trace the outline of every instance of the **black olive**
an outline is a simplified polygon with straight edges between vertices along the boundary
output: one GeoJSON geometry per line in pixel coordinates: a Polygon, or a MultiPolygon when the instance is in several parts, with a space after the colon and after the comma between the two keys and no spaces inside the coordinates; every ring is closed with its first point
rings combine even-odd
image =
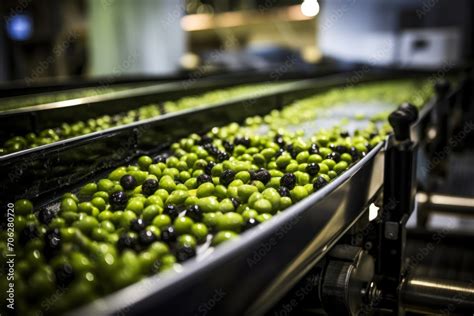
{"type": "Polygon", "coordinates": [[[194,248],[188,245],[184,245],[178,249],[176,255],[177,261],[179,262],[183,262],[195,256],[196,254],[196,252],[194,248]]]}
{"type": "Polygon", "coordinates": [[[38,220],[42,223],[46,225],[50,225],[49,224],[56,215],[55,212],[46,208],[42,209],[38,212],[38,220]]]}
{"type": "Polygon", "coordinates": [[[215,156],[219,153],[219,152],[218,148],[210,143],[206,144],[203,147],[210,155],[215,156]]]}
{"type": "Polygon", "coordinates": [[[59,229],[55,228],[56,229],[49,230],[45,233],[44,238],[44,251],[45,257],[49,259],[50,258],[54,257],[59,251],[61,247],[61,237],[59,229]]]}
{"type": "Polygon", "coordinates": [[[345,138],[350,136],[349,132],[347,131],[341,131],[340,134],[341,137],[345,138]]]}
{"type": "Polygon", "coordinates": [[[158,188],[159,184],[157,180],[153,179],[146,179],[142,185],[142,192],[145,196],[149,196],[155,193],[158,188]]]}
{"type": "Polygon", "coordinates": [[[223,141],[223,146],[227,152],[232,153],[234,149],[234,145],[228,141],[226,140],[223,141]]]}
{"type": "Polygon", "coordinates": [[[23,245],[24,245],[29,241],[39,236],[39,233],[37,229],[36,225],[32,224],[27,224],[21,232],[19,238],[20,244],[23,245]]]}
{"type": "Polygon", "coordinates": [[[250,229],[259,225],[259,223],[256,219],[252,218],[250,218],[244,223],[243,228],[245,230],[246,230],[250,229]]]}
{"type": "Polygon", "coordinates": [[[341,157],[341,155],[337,152],[333,152],[329,154],[325,157],[328,159],[331,159],[335,161],[336,163],[340,161],[341,157]]]}
{"type": "Polygon", "coordinates": [[[236,198],[232,197],[230,199],[233,205],[235,210],[237,210],[237,209],[240,205],[240,201],[236,198]]]}
{"type": "Polygon", "coordinates": [[[296,183],[296,176],[292,173],[286,173],[280,180],[280,186],[283,186],[291,190],[295,187],[296,183]]]}
{"type": "Polygon", "coordinates": [[[65,288],[74,280],[75,276],[75,274],[71,265],[66,263],[62,264],[55,268],[54,272],[55,276],[56,284],[57,284],[59,288],[65,288]]]}
{"type": "Polygon", "coordinates": [[[161,232],[161,240],[165,242],[172,242],[176,241],[176,233],[174,227],[170,226],[169,226],[161,232]]]}
{"type": "Polygon", "coordinates": [[[121,191],[117,191],[117,192],[112,193],[109,198],[109,201],[112,208],[112,210],[118,210],[123,209],[125,208],[128,201],[128,198],[125,192],[121,191]]]}
{"type": "Polygon", "coordinates": [[[247,137],[236,137],[234,140],[234,145],[242,145],[248,148],[249,147],[251,146],[251,143],[249,138],[247,137]]]}
{"type": "Polygon", "coordinates": [[[293,159],[296,159],[296,157],[298,153],[294,148],[295,147],[291,144],[287,144],[289,145],[286,145],[286,151],[290,154],[293,159]]]}
{"type": "Polygon", "coordinates": [[[124,175],[120,180],[120,184],[124,190],[132,190],[137,186],[137,182],[135,178],[133,176],[129,175],[124,175]]]}
{"type": "Polygon", "coordinates": [[[320,170],[320,168],[318,164],[316,163],[309,163],[306,167],[306,172],[311,176],[316,176],[320,170]]]}
{"type": "Polygon", "coordinates": [[[312,145],[311,143],[310,149],[308,151],[310,155],[317,154],[319,154],[319,146],[317,144],[313,143],[312,145]]]}
{"type": "Polygon", "coordinates": [[[354,161],[358,160],[360,155],[359,154],[358,150],[357,150],[354,146],[350,148],[349,152],[351,156],[354,161]]]}
{"type": "Polygon", "coordinates": [[[202,211],[198,205],[190,205],[186,210],[186,216],[192,219],[197,222],[201,221],[202,217],[202,211]]]}
{"type": "Polygon", "coordinates": [[[290,191],[287,187],[283,186],[280,186],[277,190],[281,197],[289,197],[290,195],[290,191]]]}
{"type": "Polygon", "coordinates": [[[229,159],[230,157],[228,153],[223,151],[219,151],[217,154],[217,157],[216,157],[219,162],[222,162],[229,159]]]}
{"type": "Polygon", "coordinates": [[[157,239],[156,235],[152,232],[148,230],[143,230],[139,232],[139,234],[138,239],[140,244],[143,246],[148,246],[152,243],[157,240],[157,239]]]}
{"type": "Polygon", "coordinates": [[[232,170],[228,169],[223,171],[220,177],[220,184],[227,186],[233,181],[235,177],[235,172],[232,170]]]}
{"type": "Polygon", "coordinates": [[[166,163],[166,159],[167,159],[166,155],[161,155],[157,156],[154,160],[155,163],[166,163]]]}
{"type": "Polygon", "coordinates": [[[117,240],[117,247],[119,251],[122,251],[126,249],[136,249],[137,245],[137,239],[129,234],[125,234],[127,233],[120,235],[118,242],[117,240]]]}
{"type": "Polygon", "coordinates": [[[197,177],[197,184],[198,186],[204,183],[208,182],[212,183],[213,181],[212,182],[212,177],[209,175],[205,174],[202,174],[197,177]]]}
{"type": "Polygon", "coordinates": [[[283,154],[285,152],[283,148],[281,148],[276,152],[275,157],[276,158],[277,158],[283,154]]]}
{"type": "Polygon", "coordinates": [[[328,182],[321,176],[319,176],[313,184],[313,187],[315,191],[319,189],[320,189],[328,184],[328,182]]]}
{"type": "Polygon", "coordinates": [[[130,228],[132,231],[139,232],[145,229],[146,225],[146,224],[143,219],[139,218],[138,219],[134,219],[131,223],[130,228]]]}
{"type": "Polygon", "coordinates": [[[268,170],[263,169],[261,169],[256,172],[255,171],[254,180],[257,180],[263,183],[263,184],[267,184],[270,180],[271,179],[271,175],[268,170]]]}
{"type": "Polygon", "coordinates": [[[278,134],[274,137],[274,139],[275,143],[279,145],[280,147],[284,147],[285,145],[285,143],[282,135],[278,134]]]}
{"type": "Polygon", "coordinates": [[[167,215],[172,219],[178,217],[179,213],[179,209],[174,205],[166,205],[163,210],[163,214],[167,215]]]}
{"type": "Polygon", "coordinates": [[[202,135],[200,140],[199,143],[201,145],[209,144],[212,143],[213,139],[207,135],[202,135]]]}
{"type": "Polygon", "coordinates": [[[347,148],[347,147],[341,145],[337,145],[339,146],[336,146],[334,150],[340,154],[346,153],[348,149],[347,148]]]}
{"type": "Polygon", "coordinates": [[[212,169],[216,164],[215,162],[211,161],[210,162],[209,161],[204,169],[205,174],[209,175],[210,177],[212,174],[212,169]]]}

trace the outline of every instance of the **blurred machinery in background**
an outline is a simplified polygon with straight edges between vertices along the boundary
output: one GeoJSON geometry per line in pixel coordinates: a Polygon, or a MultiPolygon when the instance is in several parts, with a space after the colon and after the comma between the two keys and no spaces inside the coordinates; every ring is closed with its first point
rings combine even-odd
{"type": "Polygon", "coordinates": [[[361,0],[333,0],[322,3],[318,30],[319,44],[323,54],[344,61],[366,63],[376,66],[391,66],[425,68],[451,68],[456,65],[462,65],[473,56],[473,2],[468,0],[451,1],[447,0],[434,1],[412,0],[395,0],[385,1],[361,0]]]}
{"type": "Polygon", "coordinates": [[[186,38],[184,30],[180,26],[180,21],[185,12],[185,4],[183,0],[178,1],[168,0],[161,1],[147,0],[134,1],[120,0],[107,0],[103,1],[89,0],[88,2],[90,13],[89,29],[91,66],[89,71],[93,75],[97,75],[152,74],[156,75],[177,73],[180,68],[180,59],[186,49],[186,38]]]}
{"type": "Polygon", "coordinates": [[[85,41],[87,35],[85,18],[86,8],[83,0],[73,1],[63,1],[51,0],[45,1],[19,0],[5,0],[0,3],[0,12],[2,19],[0,26],[0,78],[7,80],[22,80],[29,84],[48,77],[71,76],[83,74],[86,70],[88,59],[85,41]]]}

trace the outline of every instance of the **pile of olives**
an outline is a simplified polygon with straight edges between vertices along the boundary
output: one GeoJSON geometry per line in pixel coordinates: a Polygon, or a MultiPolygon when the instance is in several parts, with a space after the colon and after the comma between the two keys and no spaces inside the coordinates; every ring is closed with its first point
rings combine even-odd
{"type": "MultiPolygon", "coordinates": [[[[339,125],[329,129],[320,129],[310,136],[299,130],[292,132],[284,128],[292,124],[279,124],[284,120],[293,122],[295,113],[292,107],[297,107],[304,113],[311,108],[315,111],[314,105],[307,102],[302,106],[300,102],[281,111],[275,111],[263,117],[251,117],[242,125],[232,123],[221,128],[216,127],[204,134],[193,134],[172,144],[169,152],[155,157],[141,156],[135,164],[119,167],[109,173],[107,177],[84,185],[77,191],[65,194],[56,204],[36,208],[29,200],[23,199],[15,202],[15,239],[17,243],[16,296],[18,311],[23,315],[34,314],[48,306],[48,314],[60,313],[81,305],[162,271],[175,269],[182,263],[194,257],[199,250],[215,246],[239,238],[239,234],[259,225],[325,186],[362,158],[392,131],[387,124],[367,123],[366,128],[349,132],[339,125]],[[54,304],[44,303],[59,295],[54,304]],[[262,125],[266,125],[268,129],[262,134],[262,125]],[[278,128],[273,127],[279,121],[278,128]]],[[[4,277],[0,282],[2,291],[7,289],[4,277]]],[[[307,118],[301,113],[296,119],[303,121],[307,118]]],[[[1,253],[6,254],[6,245],[2,244],[1,253]]]]}

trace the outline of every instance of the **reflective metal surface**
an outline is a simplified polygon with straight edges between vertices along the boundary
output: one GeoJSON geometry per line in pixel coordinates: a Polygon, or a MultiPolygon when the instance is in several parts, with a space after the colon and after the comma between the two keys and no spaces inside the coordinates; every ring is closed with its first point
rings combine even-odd
{"type": "Polygon", "coordinates": [[[474,281],[460,282],[437,279],[429,278],[415,278],[406,280],[401,287],[401,302],[405,309],[409,311],[425,313],[431,313],[447,315],[471,315],[474,311],[474,281]]]}
{"type": "Polygon", "coordinates": [[[431,212],[450,213],[461,214],[474,215],[474,198],[463,197],[446,195],[440,194],[428,194],[423,192],[419,192],[416,197],[417,199],[418,207],[420,208],[419,212],[431,212]]]}

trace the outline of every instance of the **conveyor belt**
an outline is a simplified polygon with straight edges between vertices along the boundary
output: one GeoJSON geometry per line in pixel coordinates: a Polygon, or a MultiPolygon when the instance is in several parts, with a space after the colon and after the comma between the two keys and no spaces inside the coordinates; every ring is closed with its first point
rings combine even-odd
{"type": "Polygon", "coordinates": [[[362,214],[364,207],[375,195],[382,185],[383,156],[381,151],[383,146],[380,144],[358,163],[328,186],[286,210],[268,222],[242,234],[240,240],[218,248],[184,264],[182,271],[151,277],[116,293],[105,299],[100,299],[84,309],[78,310],[77,315],[96,315],[113,313],[144,314],[159,311],[164,314],[193,314],[218,291],[225,294],[211,312],[221,315],[242,315],[261,292],[262,286],[267,285],[286,270],[284,278],[287,287],[307,270],[311,268],[331,247],[337,240],[362,214]],[[187,303],[182,304],[184,297],[187,303]]]}
{"type": "MultiPolygon", "coordinates": [[[[327,192],[305,200],[303,205],[297,204],[297,207],[286,210],[270,228],[262,230],[259,237],[246,232],[242,237],[241,246],[237,249],[229,248],[225,253],[217,249],[209,248],[209,242],[199,249],[194,268],[192,263],[187,263],[183,268],[183,274],[169,275],[170,284],[166,276],[153,277],[147,281],[145,296],[149,296],[153,303],[149,308],[143,296],[139,298],[140,303],[130,309],[131,313],[146,313],[155,308],[169,313],[176,312],[176,306],[173,300],[182,297],[189,297],[193,288],[192,293],[198,291],[212,296],[213,288],[218,288],[227,293],[233,293],[227,298],[222,298],[224,307],[227,301],[237,299],[242,303],[233,313],[223,309],[221,313],[240,315],[258,295],[260,284],[266,284],[275,277],[275,272],[287,267],[280,273],[281,277],[274,286],[282,294],[323,256],[346,230],[361,216],[368,216],[362,212],[366,202],[371,200],[382,186],[383,163],[382,145],[379,145],[363,160],[330,185],[327,192]],[[252,274],[258,274],[258,280],[255,284],[240,285],[236,278],[218,279],[213,274],[222,276],[226,272],[233,276],[252,274]],[[270,251],[265,257],[254,260],[253,254],[258,253],[262,245],[273,245],[272,240],[278,240],[278,252],[270,251]],[[182,287],[183,292],[171,297],[167,293],[177,287],[182,287]],[[286,235],[280,238],[282,229],[286,235]]],[[[314,120],[306,123],[306,135],[310,135],[322,128],[331,127],[325,123],[328,117],[334,117],[340,121],[343,117],[340,108],[357,109],[358,113],[374,113],[375,106],[385,110],[394,109],[393,105],[372,103],[374,104],[342,104],[326,110],[314,120]]],[[[111,301],[100,301],[93,303],[90,309],[78,313],[108,313],[111,309],[118,311],[134,304],[133,300],[126,300],[120,293],[111,297],[111,301]]],[[[201,295],[192,294],[192,298],[179,313],[188,314],[199,309],[199,300],[194,298],[201,295]]],[[[348,122],[349,130],[364,126],[369,122],[349,115],[348,122]]],[[[130,292],[140,291],[144,286],[137,284],[135,288],[129,288],[130,292]]],[[[266,303],[270,303],[277,299],[276,295],[272,299],[264,298],[266,303]]],[[[298,129],[299,126],[289,125],[290,129],[298,129]]],[[[260,313],[256,311],[247,311],[251,313],[260,313]]],[[[260,132],[265,133],[264,126],[260,132]]]]}
{"type": "MultiPolygon", "coordinates": [[[[379,144],[351,168],[326,187],[291,207],[271,220],[243,234],[240,240],[215,249],[210,248],[196,258],[184,264],[182,271],[151,277],[111,295],[75,312],[77,314],[97,315],[107,313],[145,314],[159,311],[164,314],[192,314],[198,310],[218,292],[223,294],[213,309],[213,314],[240,315],[245,312],[257,313],[261,311],[247,309],[261,293],[275,293],[274,297],[267,297],[267,305],[277,299],[285,289],[290,287],[327,252],[336,241],[362,216],[366,216],[365,207],[373,200],[383,184],[383,144],[379,144]],[[268,291],[262,292],[268,284],[268,291]]],[[[79,180],[94,180],[99,173],[119,164],[127,163],[142,153],[158,154],[170,141],[194,131],[206,130],[212,126],[243,120],[246,116],[262,114],[302,97],[344,83],[340,76],[294,83],[275,93],[265,94],[252,101],[253,107],[241,107],[248,99],[225,103],[208,108],[190,110],[161,117],[100,133],[51,145],[41,150],[27,151],[0,161],[1,171],[7,171],[23,161],[26,165],[18,177],[18,186],[27,189],[36,183],[22,184],[32,178],[24,177],[23,170],[32,171],[37,167],[39,191],[47,199],[39,199],[47,205],[63,190],[77,187],[79,180]],[[96,155],[86,161],[80,153],[87,148],[96,155]],[[121,148],[123,152],[112,159],[109,147],[121,148]],[[64,173],[72,168],[77,169],[80,171],[66,177],[64,173]],[[41,169],[56,171],[58,176],[41,173],[41,169]],[[123,140],[132,140],[130,144],[123,144],[123,140]]],[[[430,103],[424,110],[425,114],[434,103],[430,103]]],[[[335,107],[331,116],[341,109],[335,107]]],[[[372,80],[379,80],[383,77],[373,77],[372,80]]],[[[422,113],[421,120],[428,117],[422,113]]],[[[3,181],[2,188],[8,189],[3,181]]],[[[323,124],[314,124],[319,128],[323,124]]]]}
{"type": "MultiPolygon", "coordinates": [[[[67,190],[70,184],[84,180],[96,173],[129,161],[141,154],[155,153],[168,145],[173,140],[191,133],[202,131],[234,121],[242,121],[248,116],[266,114],[272,109],[279,108],[296,100],[333,87],[344,85],[346,76],[337,75],[319,79],[299,81],[282,85],[277,91],[266,91],[256,96],[239,98],[209,107],[187,110],[177,113],[166,114],[159,117],[57,142],[47,145],[25,150],[0,157],[0,171],[8,176],[8,180],[13,181],[15,186],[8,185],[8,181],[0,181],[0,197],[17,198],[25,192],[50,193],[59,193],[59,189],[67,190]],[[108,148],[120,148],[113,153],[108,148]],[[180,124],[174,124],[178,119],[180,124]],[[22,188],[22,193],[17,189],[22,188]]],[[[137,104],[145,104],[152,98],[156,100],[156,94],[133,94],[122,92],[128,106],[131,99],[137,104]]],[[[405,78],[407,74],[393,74],[389,77],[376,73],[360,82],[380,81],[397,78],[405,78]]],[[[104,100],[99,98],[98,103],[87,108],[91,109],[97,107],[105,109],[109,104],[120,105],[122,100],[116,98],[104,100]]],[[[73,107],[80,111],[87,111],[79,107],[73,107]]],[[[164,84],[159,90],[165,92],[164,84]]],[[[52,115],[51,111],[47,111],[48,117],[52,115]]],[[[39,113],[34,116],[40,120],[39,113]]],[[[5,121],[13,121],[5,117],[5,121]]]]}

